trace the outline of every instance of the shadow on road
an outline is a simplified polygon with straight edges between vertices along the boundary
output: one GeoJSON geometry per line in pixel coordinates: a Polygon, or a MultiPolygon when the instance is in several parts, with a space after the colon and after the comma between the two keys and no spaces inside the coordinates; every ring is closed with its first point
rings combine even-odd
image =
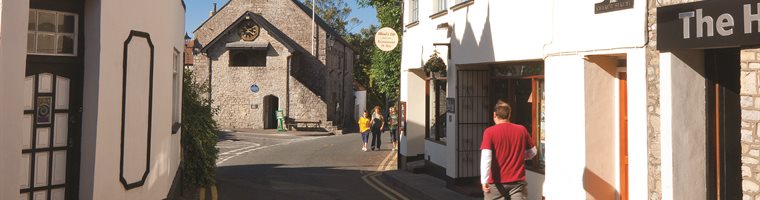
{"type": "MultiPolygon", "coordinates": [[[[225,200],[230,199],[329,199],[333,200],[346,199],[388,199],[364,182],[361,177],[374,171],[347,170],[334,167],[295,167],[277,164],[258,164],[256,165],[222,166],[217,168],[217,184],[219,192],[219,199],[225,200]]],[[[364,166],[336,166],[339,167],[364,168],[373,168],[373,164],[364,166]]]]}

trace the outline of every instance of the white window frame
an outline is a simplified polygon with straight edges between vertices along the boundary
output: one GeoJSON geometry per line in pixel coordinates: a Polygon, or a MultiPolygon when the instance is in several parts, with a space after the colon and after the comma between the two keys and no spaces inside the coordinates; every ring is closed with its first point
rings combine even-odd
{"type": "Polygon", "coordinates": [[[432,2],[434,3],[433,8],[434,8],[433,12],[434,14],[445,11],[448,9],[448,4],[447,6],[448,0],[436,0],[432,2]]]}
{"type": "Polygon", "coordinates": [[[53,14],[56,16],[55,22],[56,32],[52,33],[50,32],[38,31],[38,27],[35,27],[34,31],[27,29],[27,34],[33,34],[35,42],[34,52],[29,52],[29,47],[27,47],[27,54],[30,55],[56,56],[78,56],[78,47],[79,15],[75,13],[55,11],[50,10],[34,9],[30,9],[29,13],[30,12],[34,11],[36,15],[35,18],[36,21],[34,22],[35,26],[39,26],[39,13],[41,12],[53,14]],[[69,35],[73,37],[73,53],[69,54],[63,53],[37,53],[37,47],[39,43],[38,38],[38,34],[50,34],[54,35],[55,39],[54,44],[54,49],[57,50],[58,40],[57,42],[59,36],[69,35]],[[58,17],[60,15],[74,15],[74,33],[59,33],[57,29],[58,29],[59,24],[57,24],[59,20],[58,17]]]}
{"type": "Polygon", "coordinates": [[[181,123],[181,118],[182,102],[181,104],[182,96],[182,84],[183,76],[182,78],[183,70],[182,63],[180,59],[182,58],[180,51],[175,48],[173,50],[173,72],[172,85],[173,89],[172,98],[172,124],[181,123]]]}
{"type": "Polygon", "coordinates": [[[410,10],[409,23],[414,23],[419,21],[419,1],[421,0],[410,0],[410,10]]]}

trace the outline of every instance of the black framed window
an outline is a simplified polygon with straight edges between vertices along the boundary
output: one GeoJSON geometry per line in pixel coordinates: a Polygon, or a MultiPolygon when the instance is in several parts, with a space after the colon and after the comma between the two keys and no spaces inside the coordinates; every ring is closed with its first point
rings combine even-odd
{"type": "Polygon", "coordinates": [[[426,97],[426,118],[428,119],[426,122],[427,131],[426,138],[437,142],[446,143],[447,99],[446,95],[447,85],[447,80],[427,80],[428,90],[426,97]]]}
{"type": "Polygon", "coordinates": [[[69,56],[77,56],[77,41],[78,19],[78,15],[73,13],[36,9],[30,9],[29,13],[27,45],[27,53],[34,55],[69,56]]]}
{"type": "Polygon", "coordinates": [[[229,66],[236,67],[266,67],[267,59],[267,51],[263,50],[229,50],[229,66]]]}

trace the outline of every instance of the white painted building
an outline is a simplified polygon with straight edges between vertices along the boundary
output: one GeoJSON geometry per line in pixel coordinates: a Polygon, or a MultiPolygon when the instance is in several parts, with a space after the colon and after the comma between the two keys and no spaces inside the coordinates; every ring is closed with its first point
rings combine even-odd
{"type": "Polygon", "coordinates": [[[180,136],[178,128],[181,109],[182,60],[185,4],[180,0],[159,1],[145,0],[0,0],[0,128],[0,176],[4,181],[0,182],[0,199],[166,199],[176,175],[180,160],[180,136]]]}
{"type": "Polygon", "coordinates": [[[623,194],[627,194],[629,199],[646,199],[648,192],[646,73],[647,1],[612,1],[628,8],[595,14],[595,4],[610,4],[596,0],[572,1],[547,0],[533,1],[471,0],[437,0],[431,1],[405,0],[401,89],[401,101],[406,103],[406,131],[401,140],[400,161],[402,165],[418,160],[425,160],[427,172],[446,180],[451,189],[469,185],[478,186],[480,145],[483,130],[492,124],[493,105],[497,99],[504,99],[513,106],[513,122],[526,126],[539,150],[539,155],[527,164],[529,199],[618,199],[623,194]],[[438,51],[448,66],[446,77],[432,80],[421,68],[433,52],[438,51]]]}

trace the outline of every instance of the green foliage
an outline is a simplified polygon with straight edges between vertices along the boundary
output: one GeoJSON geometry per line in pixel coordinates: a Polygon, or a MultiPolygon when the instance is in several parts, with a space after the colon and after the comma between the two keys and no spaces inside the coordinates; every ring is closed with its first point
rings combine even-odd
{"type": "Polygon", "coordinates": [[[217,128],[216,123],[212,118],[216,110],[211,108],[211,100],[203,97],[208,91],[207,85],[197,84],[194,80],[192,70],[184,70],[183,83],[182,114],[182,134],[181,141],[183,160],[182,164],[183,182],[187,184],[202,187],[209,186],[215,183],[215,176],[216,162],[218,150],[216,147],[217,139],[217,135],[215,131],[217,128]]]}
{"type": "MultiPolygon", "coordinates": [[[[399,41],[399,47],[391,51],[387,52],[374,48],[371,60],[371,67],[369,75],[370,79],[370,85],[385,97],[385,100],[397,100],[399,96],[400,78],[401,50],[402,43],[399,41]]],[[[395,0],[358,0],[360,5],[371,6],[376,9],[378,21],[381,23],[381,27],[389,27],[395,30],[401,38],[402,30],[402,8],[401,1],[395,0]]]]}
{"type": "MultiPolygon", "coordinates": [[[[347,36],[350,31],[357,25],[361,23],[359,19],[355,17],[349,18],[352,10],[343,0],[315,0],[315,6],[316,14],[321,18],[329,25],[333,28],[342,36],[347,36]]],[[[312,0],[304,0],[304,4],[311,7],[312,3],[312,0]]]]}
{"type": "Polygon", "coordinates": [[[430,73],[431,72],[436,73],[440,73],[445,75],[447,67],[443,60],[439,57],[439,53],[435,50],[434,52],[430,57],[428,61],[424,64],[423,69],[426,73],[430,73]]]}
{"type": "Polygon", "coordinates": [[[344,37],[351,47],[352,46],[357,57],[354,67],[354,79],[368,90],[367,102],[367,106],[382,105],[383,101],[381,97],[381,94],[370,85],[370,72],[372,64],[372,57],[374,53],[374,34],[378,31],[378,27],[371,25],[370,27],[364,28],[357,33],[352,33],[344,37]]]}

